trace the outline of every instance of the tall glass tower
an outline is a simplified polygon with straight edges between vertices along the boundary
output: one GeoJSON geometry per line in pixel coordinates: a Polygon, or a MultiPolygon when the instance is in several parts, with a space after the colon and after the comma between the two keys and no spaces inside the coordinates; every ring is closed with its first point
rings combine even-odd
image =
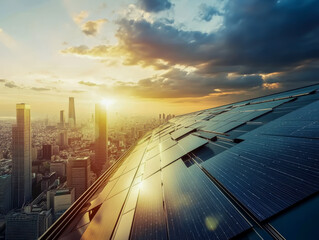
{"type": "Polygon", "coordinates": [[[108,165],[107,158],[108,160],[108,148],[107,144],[108,140],[107,129],[107,118],[106,107],[102,104],[96,104],[95,107],[95,163],[93,167],[94,171],[96,172],[98,176],[101,174],[101,170],[108,165]]]}
{"type": "Polygon", "coordinates": [[[12,127],[12,203],[14,208],[19,208],[21,207],[32,198],[32,170],[31,147],[31,133],[30,110],[30,105],[22,103],[16,105],[16,116],[17,124],[12,127]]]}
{"type": "Polygon", "coordinates": [[[65,127],[65,123],[64,110],[61,110],[60,113],[60,122],[59,126],[60,124],[60,128],[64,128],[65,127]]]}
{"type": "Polygon", "coordinates": [[[69,127],[73,128],[76,127],[76,121],[75,112],[74,97],[69,97],[69,127]]]}

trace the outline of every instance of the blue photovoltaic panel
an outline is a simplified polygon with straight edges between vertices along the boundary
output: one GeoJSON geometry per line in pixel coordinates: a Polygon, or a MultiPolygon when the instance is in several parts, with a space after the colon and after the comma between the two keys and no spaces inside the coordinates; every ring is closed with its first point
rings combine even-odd
{"type": "Polygon", "coordinates": [[[190,153],[188,152],[192,151],[197,148],[207,143],[208,141],[202,138],[193,135],[189,135],[178,141],[178,145],[186,152],[184,153],[190,153]]]}
{"type": "Polygon", "coordinates": [[[192,134],[192,135],[199,136],[200,136],[207,139],[213,139],[215,137],[219,135],[214,133],[202,131],[198,131],[193,133],[192,134]]]}
{"type": "Polygon", "coordinates": [[[251,140],[247,140],[228,150],[206,161],[201,165],[207,170],[261,221],[266,219],[306,197],[319,191],[319,141],[312,139],[305,139],[288,137],[266,136],[260,136],[251,140]]]}
{"type": "Polygon", "coordinates": [[[307,94],[313,91],[314,90],[318,89],[318,85],[314,86],[311,86],[299,89],[289,91],[276,94],[275,94],[268,96],[263,97],[252,100],[249,102],[257,102],[264,101],[268,100],[281,98],[285,97],[294,96],[301,94],[307,94]]]}
{"type": "Polygon", "coordinates": [[[187,168],[180,159],[163,170],[163,182],[165,202],[168,220],[168,231],[170,239],[229,239],[250,228],[250,225],[219,190],[197,166],[187,168]]]}
{"type": "Polygon", "coordinates": [[[161,158],[161,166],[162,168],[174,161],[180,158],[186,154],[186,152],[177,144],[170,148],[165,151],[161,152],[160,156],[161,158]]]}
{"type": "Polygon", "coordinates": [[[261,127],[257,128],[257,129],[246,134],[241,136],[241,138],[245,139],[262,134],[268,135],[268,134],[272,135],[291,136],[310,138],[319,138],[319,100],[306,106],[296,110],[281,117],[268,123],[261,127]]]}
{"type": "Polygon", "coordinates": [[[161,173],[159,172],[149,178],[143,181],[143,185],[141,186],[138,201],[136,208],[135,216],[131,232],[131,239],[141,240],[160,239],[167,239],[167,235],[165,215],[163,207],[163,193],[161,183],[161,173]]]}
{"type": "Polygon", "coordinates": [[[174,139],[180,138],[181,137],[194,130],[194,128],[181,128],[171,133],[171,137],[174,139]]]}

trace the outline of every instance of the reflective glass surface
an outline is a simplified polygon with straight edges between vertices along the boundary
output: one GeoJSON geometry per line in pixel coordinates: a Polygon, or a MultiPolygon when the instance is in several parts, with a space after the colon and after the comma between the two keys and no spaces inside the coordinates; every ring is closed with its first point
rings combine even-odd
{"type": "Polygon", "coordinates": [[[143,240],[156,239],[167,239],[167,235],[165,215],[163,207],[163,195],[161,183],[161,173],[159,172],[144,181],[142,186],[141,186],[134,220],[131,235],[131,239],[143,240]]]}

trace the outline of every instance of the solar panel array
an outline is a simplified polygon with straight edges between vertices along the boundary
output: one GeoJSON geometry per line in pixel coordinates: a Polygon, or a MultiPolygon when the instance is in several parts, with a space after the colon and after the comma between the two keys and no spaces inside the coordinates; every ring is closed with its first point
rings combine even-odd
{"type": "Polygon", "coordinates": [[[319,186],[319,102],[318,85],[304,88],[179,116],[160,126],[144,136],[126,158],[119,161],[112,172],[76,215],[72,222],[62,234],[62,239],[212,239],[249,238],[255,239],[270,238],[279,233],[269,225],[270,221],[302,201],[318,194],[319,186]]]}

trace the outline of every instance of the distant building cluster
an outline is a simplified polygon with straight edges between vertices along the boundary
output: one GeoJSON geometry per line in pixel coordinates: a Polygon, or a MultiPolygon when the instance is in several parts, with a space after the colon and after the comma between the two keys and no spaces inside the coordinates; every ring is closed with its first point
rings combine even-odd
{"type": "Polygon", "coordinates": [[[154,119],[147,120],[136,117],[125,117],[118,114],[112,119],[108,119],[106,107],[101,104],[95,104],[95,114],[84,123],[80,124],[76,121],[74,97],[69,97],[69,103],[68,122],[66,122],[64,109],[59,112],[59,122],[53,125],[48,117],[43,121],[31,121],[31,107],[27,104],[16,104],[16,122],[13,126],[11,121],[0,121],[0,128],[0,239],[37,239],[71,206],[73,202],[83,194],[89,186],[131,146],[149,130],[170,119],[174,115],[168,115],[161,121],[154,119]]]}

